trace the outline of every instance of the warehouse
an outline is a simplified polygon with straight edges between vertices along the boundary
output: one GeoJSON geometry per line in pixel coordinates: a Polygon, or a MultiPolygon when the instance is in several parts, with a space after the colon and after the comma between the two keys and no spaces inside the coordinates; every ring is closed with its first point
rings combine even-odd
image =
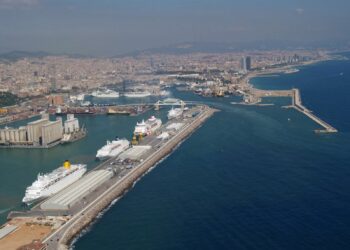
{"type": "Polygon", "coordinates": [[[60,141],[62,138],[63,132],[62,121],[63,120],[59,119],[55,121],[50,121],[46,124],[42,126],[42,132],[41,130],[42,138],[42,144],[43,146],[47,146],[52,143],[58,141],[60,141]]]}
{"type": "Polygon", "coordinates": [[[131,148],[122,153],[122,154],[118,157],[123,160],[127,159],[134,160],[140,160],[143,155],[152,148],[151,146],[147,145],[142,146],[138,145],[140,146],[134,146],[131,148]]]}
{"type": "Polygon", "coordinates": [[[41,209],[46,210],[67,210],[71,208],[75,203],[81,200],[86,196],[92,192],[101,185],[108,180],[113,176],[113,172],[106,170],[97,170],[91,172],[67,188],[52,197],[40,205],[41,209]]]}

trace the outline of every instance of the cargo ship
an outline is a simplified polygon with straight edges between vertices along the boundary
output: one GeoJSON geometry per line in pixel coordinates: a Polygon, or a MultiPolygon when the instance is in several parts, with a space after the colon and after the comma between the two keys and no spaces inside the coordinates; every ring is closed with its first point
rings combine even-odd
{"type": "Polygon", "coordinates": [[[96,158],[100,160],[104,160],[111,157],[115,157],[117,156],[128,148],[130,144],[128,140],[124,139],[120,139],[116,138],[115,140],[111,141],[107,141],[106,145],[97,151],[96,158]]]}
{"type": "Polygon", "coordinates": [[[38,174],[37,180],[32,183],[32,185],[26,188],[25,195],[21,202],[29,205],[39,200],[46,198],[55,194],[76,181],[82,177],[87,170],[86,165],[82,164],[71,165],[71,164],[67,159],[62,166],[54,170],[50,173],[46,174],[38,174]]]}
{"type": "Polygon", "coordinates": [[[122,110],[110,108],[108,108],[107,115],[130,115],[130,111],[126,110],[122,110]]]}
{"type": "Polygon", "coordinates": [[[89,108],[73,108],[62,110],[62,108],[61,107],[57,107],[55,113],[56,116],[63,116],[68,114],[83,115],[91,115],[95,113],[89,108]]]}

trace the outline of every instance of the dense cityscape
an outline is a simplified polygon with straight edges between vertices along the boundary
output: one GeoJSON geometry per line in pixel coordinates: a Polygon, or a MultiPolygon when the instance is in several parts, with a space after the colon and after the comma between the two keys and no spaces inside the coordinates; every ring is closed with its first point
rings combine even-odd
{"type": "Polygon", "coordinates": [[[224,53],[220,54],[208,53],[200,53],[180,55],[168,55],[164,54],[154,55],[142,55],[135,57],[126,57],[109,59],[89,58],[71,58],[67,56],[49,56],[41,58],[26,58],[20,59],[14,62],[0,62],[0,90],[3,92],[11,92],[21,97],[38,96],[47,94],[52,90],[64,90],[69,91],[76,88],[86,90],[109,84],[120,84],[124,81],[130,81],[144,83],[159,78],[164,74],[179,73],[177,74],[196,73],[201,74],[218,71],[224,79],[234,83],[234,74],[243,74],[244,70],[241,65],[241,58],[248,56],[252,59],[250,68],[255,69],[259,68],[264,69],[275,65],[290,64],[322,58],[325,53],[321,51],[269,51],[265,52],[235,53],[224,53]]]}
{"type": "Polygon", "coordinates": [[[89,94],[93,90],[100,87],[109,86],[124,91],[128,88],[149,89],[153,92],[159,93],[161,86],[167,85],[186,80],[197,85],[197,89],[202,86],[209,95],[214,88],[222,87],[226,90],[232,90],[240,87],[240,80],[250,71],[263,71],[274,67],[299,64],[327,58],[327,54],[322,51],[269,51],[255,52],[246,53],[199,53],[179,55],[164,54],[152,55],[142,55],[133,57],[109,58],[73,58],[66,56],[49,56],[41,58],[22,58],[15,61],[0,61],[0,90],[3,94],[10,93],[26,101],[26,105],[17,105],[9,107],[4,107],[0,110],[3,115],[0,119],[1,123],[23,117],[27,117],[43,110],[49,105],[63,105],[68,99],[68,92],[72,95],[82,93],[89,94]],[[11,118],[5,114],[12,114],[11,118]]]}
{"type": "Polygon", "coordinates": [[[196,250],[279,250],[348,249],[350,242],[350,181],[350,115],[350,27],[350,1],[277,1],[222,0],[210,1],[185,0],[149,1],[110,1],[0,0],[0,250],[131,250],[196,250]]]}

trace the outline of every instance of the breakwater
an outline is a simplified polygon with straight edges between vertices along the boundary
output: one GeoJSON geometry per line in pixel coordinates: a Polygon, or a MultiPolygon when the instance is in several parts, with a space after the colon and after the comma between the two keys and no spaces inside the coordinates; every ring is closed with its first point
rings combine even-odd
{"type": "Polygon", "coordinates": [[[321,119],[315,115],[308,109],[302,104],[301,97],[299,89],[293,88],[295,89],[292,89],[293,94],[292,97],[292,107],[301,112],[317,123],[325,129],[321,130],[315,130],[315,132],[320,133],[333,133],[338,132],[337,129],[336,129],[326,122],[321,119]]]}
{"type": "MultiPolygon", "coordinates": [[[[302,103],[300,91],[299,89],[295,88],[288,90],[265,90],[257,89],[250,85],[249,84],[250,91],[247,99],[249,101],[245,103],[241,103],[239,104],[252,105],[259,105],[261,101],[264,97],[292,97],[292,104],[289,106],[283,106],[286,108],[293,108],[302,113],[318,124],[325,129],[316,129],[315,132],[318,133],[334,133],[338,132],[338,130],[312,113],[312,111],[306,108],[302,103]]],[[[236,102],[231,104],[237,104],[236,102]]],[[[266,104],[263,106],[267,106],[266,104]]]]}

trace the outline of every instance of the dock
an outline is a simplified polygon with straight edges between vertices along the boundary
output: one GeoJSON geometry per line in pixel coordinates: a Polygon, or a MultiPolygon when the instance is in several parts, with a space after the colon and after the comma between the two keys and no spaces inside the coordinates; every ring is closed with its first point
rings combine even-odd
{"type": "MultiPolygon", "coordinates": [[[[173,151],[177,145],[187,138],[217,111],[204,105],[198,105],[184,112],[183,117],[177,120],[171,120],[162,126],[156,134],[145,137],[138,145],[140,149],[129,148],[138,151],[136,159],[124,159],[118,156],[102,163],[68,188],[45,200],[27,212],[11,212],[8,217],[9,222],[20,219],[29,220],[53,218],[56,226],[54,230],[49,230],[47,234],[42,239],[43,249],[68,249],[71,241],[77,235],[95,219],[99,213],[109,206],[114,201],[125,194],[135,183],[157,165],[157,163],[173,151]],[[91,185],[95,185],[90,191],[83,194],[78,194],[83,191],[85,186],[90,175],[103,176],[103,181],[91,183],[91,185]],[[166,131],[170,134],[169,138],[164,139],[159,138],[159,135],[166,131]],[[173,124],[181,124],[181,126],[169,126],[173,124]],[[72,191],[75,188],[77,192],[72,191]]],[[[128,155],[127,152],[124,157],[128,155]]]]}

